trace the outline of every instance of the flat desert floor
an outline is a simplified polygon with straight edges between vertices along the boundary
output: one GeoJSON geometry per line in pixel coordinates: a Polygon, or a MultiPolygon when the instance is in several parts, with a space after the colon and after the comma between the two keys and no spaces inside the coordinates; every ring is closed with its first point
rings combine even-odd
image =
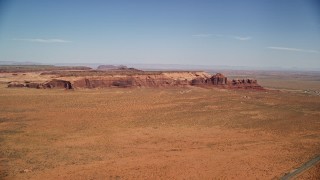
{"type": "MultiPolygon", "coordinates": [[[[117,88],[105,89],[86,89],[68,90],[13,88],[6,88],[5,84],[0,85],[0,179],[273,179],[277,179],[311,159],[320,153],[320,96],[309,93],[273,90],[263,91],[229,90],[215,88],[207,89],[194,87],[184,88],[161,88],[157,89],[147,88],[121,89],[117,88]]],[[[300,176],[301,179],[319,179],[319,164],[300,176]]]]}

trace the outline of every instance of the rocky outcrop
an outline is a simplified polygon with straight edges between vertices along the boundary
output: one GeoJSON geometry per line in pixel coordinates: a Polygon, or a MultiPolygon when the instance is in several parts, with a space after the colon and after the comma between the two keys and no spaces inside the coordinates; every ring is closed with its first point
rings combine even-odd
{"type": "Polygon", "coordinates": [[[217,74],[207,78],[202,77],[198,77],[192,80],[191,81],[191,85],[200,86],[204,86],[221,85],[227,85],[227,78],[223,75],[219,73],[217,73],[217,74]]]}
{"type": "Polygon", "coordinates": [[[217,87],[233,89],[257,89],[261,90],[263,89],[259,84],[258,86],[257,80],[249,79],[240,79],[242,80],[235,79],[228,81],[227,77],[219,73],[215,74],[217,75],[213,75],[209,78],[198,77],[192,80],[190,84],[194,86],[215,87],[213,86],[217,87]]]}
{"type": "Polygon", "coordinates": [[[227,83],[227,78],[223,75],[220,73],[215,74],[217,75],[213,75],[210,79],[213,85],[226,85],[227,83]]]}
{"type": "Polygon", "coordinates": [[[73,85],[74,85],[75,88],[97,88],[116,87],[120,87],[124,88],[131,87],[158,87],[179,86],[185,86],[190,84],[187,80],[174,79],[161,75],[137,75],[135,76],[125,76],[117,77],[113,76],[101,77],[89,77],[81,79],[74,81],[73,85]]]}
{"type": "Polygon", "coordinates": [[[8,85],[9,88],[18,88],[25,87],[25,84],[21,83],[13,82],[9,82],[8,85]]]}
{"type": "Polygon", "coordinates": [[[45,87],[44,84],[40,83],[30,82],[31,83],[27,83],[26,82],[25,87],[32,88],[43,89],[45,87]]]}
{"type": "Polygon", "coordinates": [[[38,82],[32,82],[26,81],[22,83],[14,82],[9,82],[8,85],[9,88],[15,88],[15,87],[19,88],[24,87],[29,88],[46,89],[56,88],[61,89],[73,89],[71,82],[63,80],[54,79],[50,81],[42,83],[38,82]]]}
{"type": "Polygon", "coordinates": [[[264,88],[260,86],[257,82],[257,80],[251,79],[233,79],[233,80],[229,82],[229,86],[233,88],[244,89],[256,89],[261,90],[264,88]]]}
{"type": "Polygon", "coordinates": [[[194,79],[192,79],[190,84],[194,86],[196,86],[207,85],[208,83],[208,79],[202,77],[198,77],[194,79]]]}
{"type": "Polygon", "coordinates": [[[73,87],[71,83],[71,82],[63,80],[54,79],[44,84],[44,87],[47,88],[53,88],[68,89],[73,89],[73,87]]]}
{"type": "Polygon", "coordinates": [[[264,89],[259,85],[258,85],[257,81],[252,79],[237,79],[229,80],[222,74],[218,73],[214,75],[210,75],[206,73],[202,72],[187,72],[189,71],[181,72],[159,72],[161,71],[153,72],[141,72],[125,74],[125,73],[114,72],[101,75],[97,76],[97,72],[88,71],[87,74],[80,76],[72,77],[74,76],[59,76],[59,79],[53,79],[49,81],[45,82],[26,82],[22,83],[14,82],[8,84],[8,87],[22,87],[44,89],[58,88],[62,89],[85,88],[109,88],[114,87],[119,88],[142,87],[179,87],[188,86],[211,87],[215,87],[233,89],[264,89]],[[90,73],[93,74],[90,77],[90,73]]]}
{"type": "Polygon", "coordinates": [[[129,87],[133,86],[133,82],[131,78],[117,78],[110,77],[106,78],[86,78],[74,81],[73,86],[76,88],[99,88],[116,87],[129,87]]]}

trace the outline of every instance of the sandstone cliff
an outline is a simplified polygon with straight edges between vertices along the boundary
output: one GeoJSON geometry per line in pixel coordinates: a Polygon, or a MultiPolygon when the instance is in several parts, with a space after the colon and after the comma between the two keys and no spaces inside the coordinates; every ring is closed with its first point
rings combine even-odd
{"type": "Polygon", "coordinates": [[[222,74],[218,73],[213,75],[203,72],[182,71],[170,72],[169,71],[163,72],[150,72],[140,71],[135,73],[131,72],[126,74],[122,72],[120,73],[117,72],[113,73],[102,74],[95,71],[86,71],[85,74],[82,72],[78,72],[78,75],[74,73],[65,75],[54,72],[55,78],[45,82],[10,82],[7,87],[11,87],[43,88],[61,88],[65,89],[84,88],[109,88],[116,87],[120,88],[139,87],[172,87],[195,86],[208,88],[215,87],[233,89],[256,89],[260,90],[263,89],[257,82],[256,80],[248,79],[237,79],[229,80],[222,74]]]}
{"type": "Polygon", "coordinates": [[[66,89],[73,89],[71,82],[63,80],[55,79],[50,80],[52,81],[46,82],[32,82],[26,81],[22,83],[20,82],[9,82],[8,85],[9,88],[20,87],[34,88],[41,89],[45,89],[49,88],[49,89],[53,88],[66,89]]]}

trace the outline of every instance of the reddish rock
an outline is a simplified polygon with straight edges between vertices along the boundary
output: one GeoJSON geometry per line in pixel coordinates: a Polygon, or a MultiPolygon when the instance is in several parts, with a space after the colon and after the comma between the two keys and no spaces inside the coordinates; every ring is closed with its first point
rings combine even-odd
{"type": "Polygon", "coordinates": [[[200,74],[189,72],[182,72],[180,75],[179,72],[173,72],[171,75],[169,71],[165,73],[159,72],[152,72],[148,73],[126,74],[118,73],[112,74],[108,74],[101,76],[87,76],[83,78],[74,81],[70,81],[59,79],[52,79],[51,81],[42,83],[35,82],[15,83],[10,83],[7,87],[21,87],[36,88],[40,89],[44,88],[58,88],[62,89],[85,88],[103,88],[118,87],[122,88],[139,87],[160,87],[189,86],[214,87],[236,89],[264,89],[259,85],[258,85],[257,81],[252,79],[234,79],[230,81],[222,74],[218,73],[210,77],[208,74],[200,74]]]}
{"type": "Polygon", "coordinates": [[[205,85],[207,86],[214,85],[226,85],[227,83],[227,78],[223,75],[219,73],[215,74],[217,75],[214,75],[209,78],[198,77],[192,80],[190,84],[193,85],[203,85],[201,86],[205,85]]]}
{"type": "Polygon", "coordinates": [[[71,89],[73,89],[71,82],[63,80],[60,80],[54,79],[48,82],[44,83],[33,82],[25,81],[23,85],[23,83],[12,83],[8,84],[8,87],[20,87],[35,88],[39,89],[54,88],[71,89]]]}
{"type": "Polygon", "coordinates": [[[191,85],[197,86],[198,85],[204,85],[208,84],[208,81],[210,84],[211,80],[210,79],[206,79],[201,77],[197,77],[197,78],[191,80],[191,85]]]}
{"type": "Polygon", "coordinates": [[[25,85],[21,83],[9,83],[8,86],[10,88],[18,88],[25,87],[25,85]]]}
{"type": "Polygon", "coordinates": [[[53,88],[68,89],[73,89],[73,87],[71,83],[71,82],[63,80],[54,79],[52,80],[51,81],[44,84],[43,83],[43,87],[48,88],[53,88]]]}
{"type": "Polygon", "coordinates": [[[243,79],[237,80],[239,79],[234,79],[230,81],[228,81],[227,77],[226,77],[222,74],[218,73],[209,78],[196,78],[192,80],[191,81],[190,85],[199,86],[206,86],[211,87],[209,86],[215,87],[213,86],[226,88],[233,89],[255,89],[262,90],[263,88],[259,85],[257,84],[257,80],[249,79],[243,79]]]}
{"type": "Polygon", "coordinates": [[[257,80],[251,79],[233,79],[232,81],[228,82],[230,88],[247,89],[252,89],[263,90],[263,86],[262,88],[257,82],[257,80]]]}
{"type": "Polygon", "coordinates": [[[133,85],[133,81],[130,79],[120,79],[122,80],[117,80],[112,82],[112,86],[120,87],[124,88],[127,87],[131,87],[133,85]]]}
{"type": "Polygon", "coordinates": [[[157,87],[178,86],[184,86],[189,84],[187,80],[176,80],[172,79],[159,75],[137,75],[133,76],[116,77],[112,76],[100,77],[85,78],[78,80],[74,81],[73,85],[77,88],[97,88],[116,87],[124,87],[122,88],[129,87],[157,87]]]}
{"type": "Polygon", "coordinates": [[[217,75],[214,75],[210,78],[213,85],[223,85],[227,84],[227,78],[223,75],[219,73],[215,74],[217,75]]]}
{"type": "Polygon", "coordinates": [[[26,83],[26,85],[25,86],[29,88],[35,88],[39,89],[43,87],[41,83],[37,83],[29,82],[31,83],[26,83]]]}

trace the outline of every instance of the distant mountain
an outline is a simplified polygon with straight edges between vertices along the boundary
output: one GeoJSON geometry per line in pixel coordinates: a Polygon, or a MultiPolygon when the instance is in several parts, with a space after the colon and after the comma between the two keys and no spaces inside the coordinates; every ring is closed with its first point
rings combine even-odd
{"type": "MultiPolygon", "coordinates": [[[[264,67],[242,66],[238,66],[216,65],[197,65],[177,64],[124,64],[126,66],[138,69],[145,70],[191,70],[208,71],[233,70],[254,70],[263,71],[261,70],[268,71],[320,71],[320,67],[311,68],[291,67],[264,67]]],[[[106,63],[48,63],[44,64],[44,63],[33,62],[25,61],[27,62],[9,61],[0,61],[0,65],[44,65],[67,66],[86,66],[91,68],[96,69],[98,66],[108,64],[106,63]]],[[[122,64],[114,64],[112,65],[106,65],[111,67],[111,69],[116,68],[122,65],[122,64]]]]}
{"type": "Polygon", "coordinates": [[[264,67],[244,66],[237,66],[217,65],[191,65],[171,64],[125,64],[128,66],[144,70],[201,70],[205,71],[226,70],[247,70],[268,71],[320,71],[320,68],[304,68],[298,67],[300,68],[294,67],[264,67]]]}
{"type": "Polygon", "coordinates": [[[42,63],[32,62],[27,62],[29,61],[24,62],[10,61],[0,61],[0,65],[44,65],[42,63]]]}
{"type": "Polygon", "coordinates": [[[122,69],[126,69],[129,67],[122,65],[117,66],[115,65],[99,65],[97,68],[97,70],[115,70],[122,69]]]}
{"type": "Polygon", "coordinates": [[[95,69],[100,65],[103,65],[103,63],[55,63],[52,65],[59,66],[84,66],[89,67],[95,69]]]}

